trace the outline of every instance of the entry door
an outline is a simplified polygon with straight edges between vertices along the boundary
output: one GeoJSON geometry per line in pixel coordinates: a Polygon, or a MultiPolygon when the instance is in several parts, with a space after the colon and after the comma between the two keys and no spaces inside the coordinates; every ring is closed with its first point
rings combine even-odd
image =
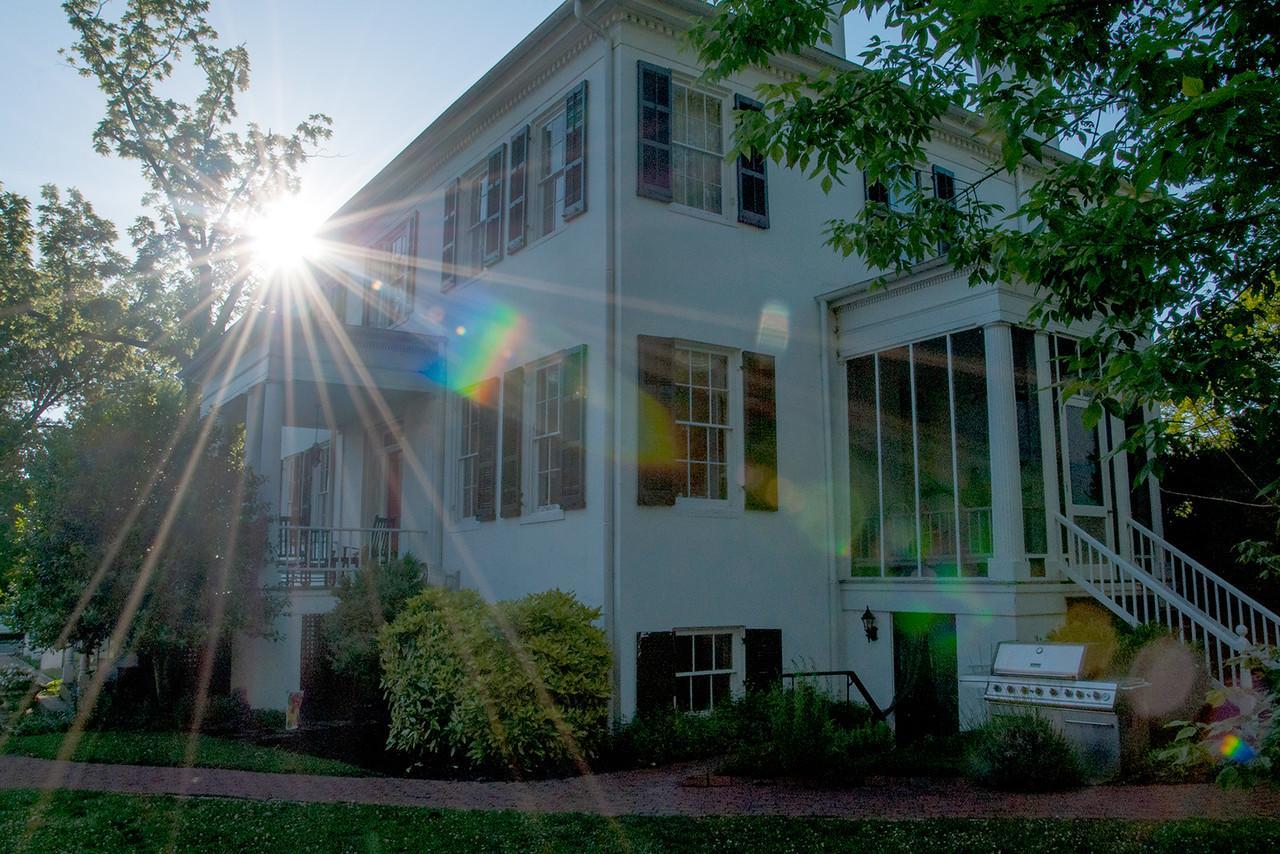
{"type": "Polygon", "coordinates": [[[894,723],[898,743],[907,743],[927,735],[943,736],[957,733],[959,726],[958,703],[958,671],[955,615],[947,614],[897,612],[893,614],[894,671],[894,723]]]}
{"type": "Polygon", "coordinates": [[[1110,468],[1106,463],[1105,415],[1093,428],[1086,427],[1084,415],[1088,405],[1088,399],[1076,396],[1063,403],[1061,423],[1062,468],[1067,517],[1089,534],[1110,548],[1115,548],[1109,519],[1112,512],[1111,499],[1110,468]]]}

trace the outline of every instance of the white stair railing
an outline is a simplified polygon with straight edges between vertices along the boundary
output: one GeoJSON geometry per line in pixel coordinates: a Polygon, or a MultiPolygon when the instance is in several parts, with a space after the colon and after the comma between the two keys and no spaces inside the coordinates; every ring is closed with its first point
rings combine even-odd
{"type": "Polygon", "coordinates": [[[1280,616],[1240,590],[1138,522],[1130,520],[1128,524],[1131,536],[1135,563],[1221,625],[1245,636],[1251,644],[1269,647],[1280,646],[1280,616]]]}
{"type": "Polygon", "coordinates": [[[1167,628],[1182,641],[1201,651],[1209,674],[1219,685],[1250,685],[1250,673],[1238,663],[1239,656],[1251,647],[1251,643],[1148,572],[1117,554],[1061,514],[1054,514],[1063,529],[1067,558],[1066,575],[1131,626],[1147,623],[1156,623],[1167,628]]]}

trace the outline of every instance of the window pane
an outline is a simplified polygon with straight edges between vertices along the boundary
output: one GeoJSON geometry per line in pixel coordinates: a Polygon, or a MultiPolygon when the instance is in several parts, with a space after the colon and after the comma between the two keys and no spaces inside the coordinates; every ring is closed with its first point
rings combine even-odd
{"type": "Polygon", "coordinates": [[[713,669],[713,650],[714,636],[707,634],[694,635],[694,671],[705,671],[713,669]]]}
{"type": "Polygon", "coordinates": [[[952,335],[952,359],[955,402],[958,487],[961,509],[962,574],[970,576],[986,576],[986,558],[990,557],[992,548],[990,507],[991,499],[990,452],[989,447],[984,333],[981,329],[975,329],[952,335]]]}
{"type": "Polygon", "coordinates": [[[715,658],[714,669],[723,670],[732,668],[732,642],[733,636],[727,633],[723,633],[714,636],[715,640],[715,658]]]}
{"type": "Polygon", "coordinates": [[[727,674],[720,674],[711,677],[712,687],[712,708],[731,699],[731,677],[727,674]]]}
{"type": "Polygon", "coordinates": [[[879,500],[877,422],[874,356],[866,356],[847,362],[847,383],[849,438],[850,520],[851,567],[853,576],[876,576],[880,574],[879,500]]]}
{"type": "Polygon", "coordinates": [[[703,388],[694,387],[692,390],[691,420],[696,422],[705,423],[709,421],[710,410],[709,409],[709,394],[707,390],[703,388]]]}
{"type": "Polygon", "coordinates": [[[1075,505],[1103,507],[1102,458],[1098,427],[1086,427],[1084,421],[1085,405],[1067,404],[1066,409],[1067,437],[1069,452],[1070,498],[1075,505]]]}
{"type": "Polygon", "coordinates": [[[675,692],[677,708],[681,711],[691,711],[690,701],[691,689],[690,683],[692,677],[681,677],[675,680],[675,692]]]}
{"type": "Polygon", "coordinates": [[[946,337],[925,341],[913,348],[915,378],[917,434],[918,438],[921,554],[924,576],[955,577],[958,573],[956,550],[955,503],[951,420],[946,337]]]}
{"type": "Polygon", "coordinates": [[[1024,521],[1024,539],[1027,553],[1038,556],[1047,552],[1047,540],[1043,461],[1039,399],[1035,351],[1035,333],[1027,329],[1015,327],[1012,332],[1018,436],[1024,521]]]}
{"type": "Polygon", "coordinates": [[[711,676],[695,676],[690,678],[691,682],[691,711],[705,711],[711,709],[711,676]]]}
{"type": "Polygon", "coordinates": [[[693,669],[693,637],[689,635],[676,635],[675,640],[675,669],[677,672],[682,671],[688,671],[693,669]]]}
{"type": "Polygon", "coordinates": [[[918,558],[916,530],[915,479],[909,352],[906,346],[885,351],[879,354],[880,394],[880,425],[885,527],[885,557],[888,574],[899,576],[916,574],[918,558]]]}

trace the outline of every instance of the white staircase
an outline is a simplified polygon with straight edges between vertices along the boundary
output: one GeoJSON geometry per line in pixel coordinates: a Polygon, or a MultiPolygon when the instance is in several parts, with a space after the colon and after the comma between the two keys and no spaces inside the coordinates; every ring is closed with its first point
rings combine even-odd
{"type": "Polygon", "coordinates": [[[1131,536],[1133,561],[1121,556],[1059,513],[1056,520],[1062,525],[1067,556],[1066,575],[1129,625],[1156,622],[1202,652],[1210,676],[1220,685],[1248,686],[1251,680],[1248,672],[1235,659],[1254,646],[1280,645],[1280,617],[1140,524],[1130,521],[1126,532],[1131,536]]]}

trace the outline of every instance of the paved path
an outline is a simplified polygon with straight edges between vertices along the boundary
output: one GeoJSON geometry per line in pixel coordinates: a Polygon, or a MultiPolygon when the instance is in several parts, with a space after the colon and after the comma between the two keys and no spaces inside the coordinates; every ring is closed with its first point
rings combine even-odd
{"type": "Polygon", "coordinates": [[[960,781],[877,778],[856,789],[834,791],[706,777],[705,766],[687,764],[668,768],[602,774],[584,778],[530,782],[462,782],[388,778],[347,778],[210,769],[189,769],[73,763],[4,755],[0,760],[0,788],[54,788],[142,794],[178,794],[312,802],[343,802],[443,808],[656,815],[784,815],[852,818],[1011,817],[1116,818],[1130,819],[1280,817],[1280,791],[1227,791],[1211,785],[1144,786],[1104,786],[1051,795],[992,793],[960,781]]]}

